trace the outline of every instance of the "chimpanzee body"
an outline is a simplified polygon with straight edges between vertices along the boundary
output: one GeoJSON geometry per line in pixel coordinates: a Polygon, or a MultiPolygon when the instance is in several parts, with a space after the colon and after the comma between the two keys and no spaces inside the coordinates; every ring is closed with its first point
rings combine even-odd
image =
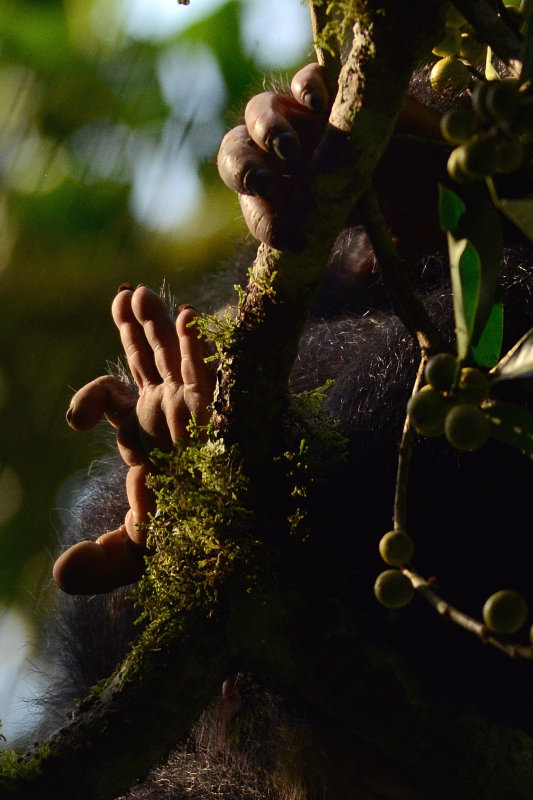
{"type": "MultiPolygon", "coordinates": [[[[372,264],[372,251],[363,231],[352,227],[341,234],[300,343],[291,378],[291,392],[303,392],[335,379],[324,404],[348,440],[349,459],[310,500],[316,531],[305,573],[294,577],[296,592],[300,587],[306,597],[308,624],[303,623],[306,657],[317,657],[323,687],[331,681],[349,681],[357,663],[333,664],[327,655],[327,638],[344,625],[356,642],[360,627],[388,643],[438,695],[442,691],[533,734],[531,662],[516,663],[435,614],[420,598],[401,612],[384,611],[373,597],[372,584],[384,565],[378,554],[378,540],[392,525],[393,496],[399,444],[405,412],[419,362],[418,346],[394,312],[372,264]],[[309,587],[315,582],[321,586],[315,594],[309,587]]],[[[476,453],[460,454],[442,438],[420,440],[413,457],[407,527],[415,542],[414,562],[422,575],[436,577],[442,597],[478,618],[487,595],[501,588],[515,588],[533,602],[531,563],[533,552],[530,505],[533,465],[525,456],[492,440],[476,453]]],[[[99,596],[60,596],[49,647],[57,668],[47,705],[46,728],[58,725],[77,697],[84,697],[91,685],[111,672],[135,635],[134,614],[127,587],[99,596]]],[[[193,748],[178,749],[168,770],[156,772],[131,796],[137,798],[208,798],[210,792],[198,776],[210,774],[209,758],[218,762],[219,797],[229,800],[284,799],[268,776],[269,744],[255,743],[251,768],[238,757],[219,756],[220,736],[211,748],[204,744],[222,717],[241,712],[251,694],[243,680],[243,689],[218,702],[217,710],[204,719],[193,748]]],[[[129,506],[123,486],[127,469],[118,456],[111,456],[88,481],[65,521],[64,546],[118,527],[129,506]]],[[[501,270],[506,313],[504,351],[533,325],[533,260],[527,246],[514,235],[501,270]]],[[[415,278],[429,314],[453,346],[452,306],[445,258],[438,252],[423,256],[415,278]]],[[[270,688],[262,693],[277,707],[267,737],[277,736],[275,728],[306,730],[324,722],[318,708],[273,699],[278,689],[269,686],[269,676],[258,674],[259,682],[270,688]]],[[[528,394],[516,386],[514,399],[527,406],[528,394]]],[[[350,734],[339,724],[339,739],[350,742],[350,734]]],[[[408,798],[423,797],[413,781],[408,798]]],[[[357,797],[339,792],[333,798],[357,797]]],[[[308,800],[323,796],[318,790],[308,800]]],[[[248,671],[249,663],[235,666],[248,671]]]]}
{"type": "MultiPolygon", "coordinates": [[[[386,612],[377,605],[372,592],[373,579],[383,567],[376,550],[379,538],[391,525],[394,481],[403,416],[418,364],[417,346],[390,307],[390,302],[378,281],[362,288],[352,274],[353,260],[338,258],[327,274],[303,336],[291,379],[292,391],[306,391],[334,378],[325,405],[349,440],[350,461],[314,499],[313,513],[324,538],[314,544],[319,572],[314,578],[323,582],[317,599],[341,597],[343,607],[353,606],[355,618],[361,613],[419,672],[441,687],[531,732],[531,663],[516,663],[441,619],[420,600],[401,612],[386,612]]],[[[408,528],[416,542],[415,564],[424,575],[436,575],[442,595],[466,611],[478,617],[484,599],[499,588],[515,588],[531,598],[530,494],[533,477],[533,466],[525,456],[493,441],[476,453],[459,455],[443,439],[419,441],[413,460],[408,528]]],[[[47,705],[47,728],[55,727],[73,705],[96,681],[110,673],[135,635],[134,614],[127,588],[101,595],[85,597],[62,595],[50,640],[57,670],[47,705]]],[[[111,457],[92,475],[66,519],[65,544],[97,535],[119,523],[128,506],[124,490],[125,467],[119,458],[111,457]]],[[[506,347],[533,325],[532,268],[523,248],[516,248],[506,256],[503,281],[507,312],[506,347]]],[[[444,260],[435,254],[424,261],[420,282],[429,313],[452,336],[451,302],[444,260]]],[[[194,792],[193,761],[210,758],[183,752],[174,759],[165,795],[149,781],[135,796],[181,798],[186,787],[194,792]]],[[[266,778],[250,789],[250,777],[239,760],[233,775],[226,762],[224,779],[234,783],[228,798],[277,797],[266,778]]],[[[318,648],[323,647],[320,637],[331,623],[331,608],[308,608],[318,648]]],[[[347,231],[340,252],[368,251],[363,233],[347,231]]],[[[303,711],[312,721],[313,709],[303,711]]],[[[519,400],[527,403],[525,391],[519,400]]]]}

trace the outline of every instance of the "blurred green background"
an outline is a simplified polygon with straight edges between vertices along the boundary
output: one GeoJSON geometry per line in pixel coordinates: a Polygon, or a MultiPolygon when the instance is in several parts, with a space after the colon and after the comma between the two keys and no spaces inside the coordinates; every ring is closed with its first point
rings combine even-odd
{"type": "Polygon", "coordinates": [[[192,0],[188,7],[166,0],[1,0],[0,9],[0,716],[9,735],[11,722],[27,712],[17,698],[25,693],[20,687],[39,678],[26,669],[29,652],[24,644],[35,639],[40,610],[47,602],[60,506],[68,504],[68,478],[102,454],[102,434],[75,434],[63,419],[73,391],[103,372],[121,349],[108,312],[118,284],[144,282],[158,288],[165,279],[178,299],[211,310],[216,298],[216,275],[234,254],[235,242],[246,234],[236,199],[218,180],[215,155],[224,132],[235,124],[247,98],[264,86],[264,76],[289,75],[311,55],[309,12],[296,0],[192,0]]]}

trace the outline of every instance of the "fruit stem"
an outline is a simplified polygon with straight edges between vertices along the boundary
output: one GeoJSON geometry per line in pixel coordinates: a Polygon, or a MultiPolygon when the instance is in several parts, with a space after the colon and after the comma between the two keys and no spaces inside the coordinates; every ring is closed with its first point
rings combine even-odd
{"type": "MultiPolygon", "coordinates": [[[[398,460],[394,500],[393,525],[396,530],[407,530],[407,494],[409,479],[409,471],[416,438],[416,433],[406,413],[400,444],[398,451],[398,460]]],[[[416,378],[413,386],[412,395],[416,394],[419,390],[421,385],[428,356],[422,355],[416,378]]]]}

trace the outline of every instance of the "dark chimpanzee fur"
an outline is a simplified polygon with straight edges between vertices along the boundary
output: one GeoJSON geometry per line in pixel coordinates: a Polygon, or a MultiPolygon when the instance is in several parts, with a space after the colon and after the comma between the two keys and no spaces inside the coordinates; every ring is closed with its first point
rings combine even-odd
{"type": "MultiPolygon", "coordinates": [[[[291,380],[291,390],[299,392],[336,379],[325,403],[350,441],[350,462],[330,487],[323,487],[315,511],[328,537],[317,546],[333,591],[341,584],[354,604],[364,603],[369,617],[415,668],[450,690],[532,733],[531,710],[533,701],[530,663],[517,664],[437,617],[421,602],[397,615],[382,611],[372,598],[372,577],[383,568],[376,553],[380,536],[390,528],[397,452],[405,408],[418,362],[417,346],[393,312],[378,279],[361,286],[353,270],[361,259],[372,258],[365,235],[358,229],[343,233],[302,338],[291,380]],[[365,585],[357,585],[362,573],[365,585]],[[356,568],[363,561],[364,573],[356,568]]],[[[530,506],[533,466],[523,455],[492,441],[475,454],[459,454],[440,439],[421,441],[414,454],[409,528],[416,543],[416,565],[423,574],[437,576],[443,596],[478,617],[484,599],[499,588],[516,588],[532,600],[530,506]]],[[[258,695],[244,676],[230,699],[220,700],[202,717],[192,738],[129,796],[138,798],[254,800],[309,796],[285,794],[278,777],[269,774],[269,746],[282,750],[290,733],[301,743],[313,735],[308,710],[289,709],[276,695],[261,689],[262,704],[270,709],[266,728],[256,727],[254,736],[271,742],[251,741],[238,751],[224,748],[225,721],[258,695]]],[[[55,657],[55,676],[48,700],[46,728],[57,726],[76,698],[84,696],[92,684],[110,673],[135,634],[134,611],[124,588],[102,596],[84,597],[60,596],[49,651],[55,657]]],[[[112,528],[123,518],[127,505],[124,489],[124,469],[118,458],[104,462],[83,488],[66,521],[65,545],[112,528]]],[[[533,265],[525,247],[507,250],[501,275],[507,316],[505,346],[510,346],[533,325],[533,265]]],[[[449,286],[444,260],[435,254],[421,264],[419,283],[429,313],[451,339],[453,332],[449,286]]],[[[410,797],[420,797],[412,787],[410,797]]],[[[517,400],[527,403],[526,393],[517,400]]]]}

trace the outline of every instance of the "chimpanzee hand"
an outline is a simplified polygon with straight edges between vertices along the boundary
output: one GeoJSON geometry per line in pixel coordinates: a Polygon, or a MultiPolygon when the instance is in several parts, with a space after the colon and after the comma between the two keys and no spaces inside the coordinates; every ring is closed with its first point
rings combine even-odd
{"type": "MultiPolygon", "coordinates": [[[[309,197],[306,174],[310,159],[324,130],[330,99],[321,66],[313,62],[297,72],[291,83],[292,97],[272,92],[261,93],[250,100],[245,109],[245,123],[229,131],[222,141],[218,156],[219,173],[225,183],[238,194],[245,221],[254,237],[281,250],[300,250],[306,244],[299,223],[309,197]]],[[[408,95],[397,123],[396,133],[409,135],[394,139],[376,170],[374,182],[385,216],[395,237],[409,251],[431,252],[441,240],[437,216],[437,183],[446,179],[446,149],[434,146],[435,140],[440,141],[439,113],[408,95]]]]}
{"type": "Polygon", "coordinates": [[[329,98],[321,67],[317,64],[310,64],[295,74],[291,84],[292,97],[268,91],[255,96],[248,102],[245,111],[245,124],[232,129],[223,139],[218,156],[218,166],[221,177],[228,186],[238,193],[243,214],[250,231],[257,239],[280,249],[298,249],[302,243],[296,220],[306,197],[302,185],[309,159],[319,140],[326,122],[329,98]]]}
{"type": "Polygon", "coordinates": [[[122,457],[130,468],[127,475],[126,486],[130,508],[122,525],[116,530],[105,533],[95,542],[87,541],[76,544],[60,556],[54,567],[54,578],[61,588],[72,594],[88,594],[104,592],[137,580],[143,572],[146,549],[146,532],[139,530],[138,525],[147,521],[148,515],[155,507],[153,494],[146,486],[146,477],[151,470],[150,453],[156,448],[167,452],[178,438],[187,439],[187,425],[193,415],[200,424],[207,423],[214,386],[214,377],[203,361],[207,351],[190,323],[197,314],[191,307],[182,307],[174,326],[161,299],[147,287],[141,286],[134,291],[128,288],[119,291],[113,303],[112,314],[119,331],[129,367],[138,389],[138,393],[113,376],[103,376],[86,385],[74,395],[67,416],[70,425],[77,430],[90,430],[105,416],[117,430],[117,444],[122,457]]]}

